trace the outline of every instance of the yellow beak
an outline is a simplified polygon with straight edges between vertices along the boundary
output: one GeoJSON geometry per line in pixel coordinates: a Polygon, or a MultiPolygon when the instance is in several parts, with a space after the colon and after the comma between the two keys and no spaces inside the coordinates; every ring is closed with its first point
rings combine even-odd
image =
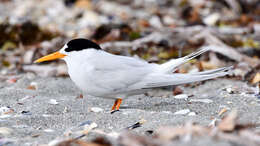
{"type": "Polygon", "coordinates": [[[64,58],[66,55],[59,52],[54,52],[56,53],[53,53],[38,59],[35,61],[34,62],[34,63],[38,63],[46,61],[54,60],[57,59],[64,58]]]}

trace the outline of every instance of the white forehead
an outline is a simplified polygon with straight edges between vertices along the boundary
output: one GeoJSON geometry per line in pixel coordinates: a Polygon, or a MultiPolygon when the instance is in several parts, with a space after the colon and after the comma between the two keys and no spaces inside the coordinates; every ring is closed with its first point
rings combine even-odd
{"type": "Polygon", "coordinates": [[[68,47],[66,43],[60,50],[59,52],[63,54],[67,54],[69,53],[64,50],[68,47]]]}

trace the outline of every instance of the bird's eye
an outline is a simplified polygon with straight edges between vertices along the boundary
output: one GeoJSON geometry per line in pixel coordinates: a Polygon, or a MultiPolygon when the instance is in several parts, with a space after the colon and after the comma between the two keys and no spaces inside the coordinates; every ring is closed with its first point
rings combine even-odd
{"type": "Polygon", "coordinates": [[[67,47],[63,50],[66,52],[69,52],[70,49],[67,47]]]}

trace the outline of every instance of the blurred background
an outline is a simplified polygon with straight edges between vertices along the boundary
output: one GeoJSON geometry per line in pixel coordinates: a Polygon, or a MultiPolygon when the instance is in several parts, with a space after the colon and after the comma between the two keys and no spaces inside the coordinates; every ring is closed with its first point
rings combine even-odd
{"type": "Polygon", "coordinates": [[[203,55],[198,59],[192,61],[182,66],[177,72],[193,72],[221,67],[231,65],[235,66],[233,74],[237,79],[241,79],[247,81],[252,84],[257,84],[260,80],[260,63],[259,59],[260,55],[260,0],[148,0],[0,0],[0,79],[7,75],[19,75],[20,73],[31,72],[40,76],[67,76],[66,67],[63,61],[49,62],[38,65],[32,62],[42,56],[58,50],[70,39],[81,37],[90,39],[100,44],[103,49],[115,54],[138,57],[146,60],[150,62],[162,63],[170,59],[180,57],[192,52],[202,47],[210,47],[211,51],[203,55]]]}

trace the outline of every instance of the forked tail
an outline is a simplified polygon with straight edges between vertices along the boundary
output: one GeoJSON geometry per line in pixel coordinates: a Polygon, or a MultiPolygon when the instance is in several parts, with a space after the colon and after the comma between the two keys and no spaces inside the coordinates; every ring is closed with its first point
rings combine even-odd
{"type": "Polygon", "coordinates": [[[186,62],[204,53],[208,51],[209,49],[210,48],[206,47],[204,48],[203,48],[196,52],[194,52],[188,55],[181,58],[175,59],[173,59],[165,63],[160,65],[160,71],[164,73],[170,73],[174,72],[177,68],[177,67],[186,62]]]}
{"type": "Polygon", "coordinates": [[[145,88],[163,87],[164,86],[176,85],[189,83],[211,79],[223,76],[228,75],[233,67],[231,66],[229,67],[225,67],[217,69],[211,70],[195,73],[191,73],[183,74],[179,73],[169,74],[154,74],[149,77],[146,81],[145,88]]]}

